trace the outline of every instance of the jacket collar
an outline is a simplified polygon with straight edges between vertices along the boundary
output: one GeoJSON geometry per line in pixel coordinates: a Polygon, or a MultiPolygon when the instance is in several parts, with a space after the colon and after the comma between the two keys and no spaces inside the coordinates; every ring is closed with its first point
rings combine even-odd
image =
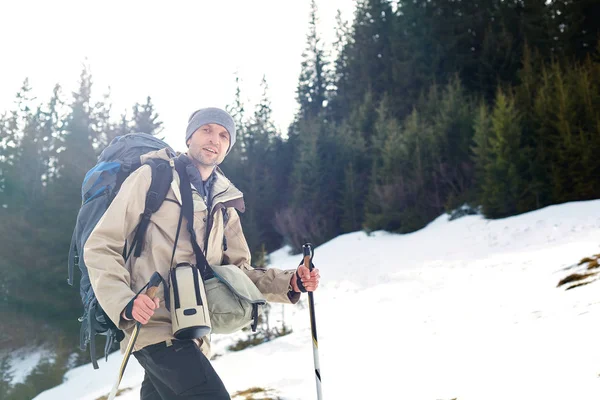
{"type": "MultiPolygon", "coordinates": [[[[240,190],[236,188],[224,174],[221,169],[217,166],[213,172],[214,178],[210,178],[215,180],[212,185],[211,196],[211,203],[213,207],[218,203],[225,203],[236,200],[243,199],[243,194],[240,190]]],[[[181,205],[180,191],[179,187],[180,181],[177,173],[174,169],[174,178],[171,185],[177,199],[181,205]]],[[[245,212],[243,200],[241,202],[237,201],[233,203],[240,212],[245,212]]],[[[191,164],[189,157],[185,154],[181,154],[179,157],[187,164],[191,164]]]]}

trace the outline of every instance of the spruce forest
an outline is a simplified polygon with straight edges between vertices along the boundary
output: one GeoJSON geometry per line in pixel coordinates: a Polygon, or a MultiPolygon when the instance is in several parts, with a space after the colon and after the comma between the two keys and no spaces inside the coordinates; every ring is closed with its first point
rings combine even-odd
{"type": "MultiPolygon", "coordinates": [[[[335,43],[324,43],[318,28],[319,13],[313,0],[297,90],[298,113],[286,132],[277,131],[272,120],[267,78],[262,80],[263,97],[252,110],[244,105],[239,88],[228,108],[238,124],[237,144],[220,168],[244,194],[247,209],[241,220],[257,266],[266,264],[265,254],[287,244],[298,251],[305,238],[318,245],[344,233],[360,230],[405,233],[420,229],[439,215],[467,205],[471,212],[482,212],[488,219],[505,217],[564,202],[600,198],[600,0],[358,0],[352,24],[338,14],[335,43]]],[[[77,352],[81,306],[78,288],[67,285],[67,254],[81,198],[81,180],[113,137],[131,132],[164,133],[160,115],[149,96],[144,104],[135,104],[128,115],[113,115],[109,94],[93,102],[93,78],[85,67],[79,78],[79,90],[65,94],[58,84],[45,100],[33,99],[27,78],[16,95],[13,109],[0,110],[0,313],[0,348],[13,349],[28,343],[52,343],[60,357],[53,363],[66,370],[70,353],[77,352]]],[[[14,398],[24,398],[61,382],[61,372],[47,373],[42,365],[37,378],[10,390],[14,398]]],[[[89,363],[87,351],[78,353],[78,363],[89,363]]]]}

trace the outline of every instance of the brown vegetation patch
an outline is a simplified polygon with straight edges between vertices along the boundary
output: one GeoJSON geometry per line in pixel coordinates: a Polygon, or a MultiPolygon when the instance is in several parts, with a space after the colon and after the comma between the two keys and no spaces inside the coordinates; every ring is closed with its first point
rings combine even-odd
{"type": "Polygon", "coordinates": [[[574,288],[587,285],[591,283],[591,281],[586,281],[588,282],[583,282],[575,284],[570,286],[565,289],[566,290],[574,289],[574,288]]]}
{"type": "MultiPolygon", "coordinates": [[[[120,395],[129,391],[134,390],[131,388],[126,388],[122,389],[119,389],[115,397],[119,396],[120,395]]],[[[108,395],[106,395],[98,398],[95,400],[106,400],[108,399],[108,395]]]]}
{"type": "Polygon", "coordinates": [[[241,391],[236,392],[232,397],[233,400],[281,400],[281,398],[277,396],[272,395],[273,389],[267,389],[256,387],[251,387],[251,388],[241,391]]]}
{"type": "Polygon", "coordinates": [[[597,254],[590,257],[583,257],[577,264],[565,269],[571,269],[578,266],[581,272],[573,273],[560,280],[557,287],[567,285],[566,290],[574,289],[574,288],[586,285],[597,280],[597,277],[600,272],[596,271],[588,272],[592,270],[598,270],[600,266],[599,264],[600,260],[600,254],[597,254]]]}
{"type": "Polygon", "coordinates": [[[562,286],[569,283],[574,282],[580,281],[588,278],[592,276],[597,275],[596,273],[574,273],[560,280],[557,286],[558,287],[562,286]]]}
{"type": "Polygon", "coordinates": [[[597,254],[591,257],[586,257],[581,260],[578,264],[580,266],[587,263],[587,268],[588,270],[598,268],[599,266],[600,254],[597,254]]]}

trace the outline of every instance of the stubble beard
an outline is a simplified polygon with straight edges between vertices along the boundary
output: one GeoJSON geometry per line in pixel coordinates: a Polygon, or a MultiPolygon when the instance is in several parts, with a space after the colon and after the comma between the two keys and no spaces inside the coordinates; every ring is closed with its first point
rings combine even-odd
{"type": "Polygon", "coordinates": [[[206,167],[214,167],[218,165],[218,159],[216,158],[213,160],[207,160],[205,156],[203,154],[199,153],[197,154],[191,154],[191,157],[194,164],[206,167]]]}

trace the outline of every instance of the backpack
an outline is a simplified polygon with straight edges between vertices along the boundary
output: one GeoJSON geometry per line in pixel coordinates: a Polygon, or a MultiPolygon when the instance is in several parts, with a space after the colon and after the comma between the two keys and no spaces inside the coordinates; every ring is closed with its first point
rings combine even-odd
{"type": "MultiPolygon", "coordinates": [[[[83,255],[84,245],[92,231],[115,197],[125,179],[142,165],[140,156],[149,152],[167,148],[172,154],[176,154],[164,141],[145,133],[132,133],[114,138],[99,156],[97,164],[87,172],[81,187],[82,204],[78,214],[71,242],[68,259],[68,282],[72,287],[75,267],[81,271],[80,294],[83,306],[83,315],[78,319],[81,323],[80,336],[80,348],[84,351],[89,343],[91,359],[94,369],[98,369],[96,355],[95,336],[100,335],[106,337],[105,352],[106,359],[114,344],[123,340],[124,334],[110,319],[98,303],[92,288],[83,255]]],[[[152,213],[156,212],[164,200],[171,184],[172,170],[168,160],[151,159],[146,162],[152,168],[152,178],[150,188],[146,196],[145,210],[141,218],[132,243],[125,245],[123,257],[127,260],[133,251],[138,258],[142,250],[143,239],[152,213]]]]}

